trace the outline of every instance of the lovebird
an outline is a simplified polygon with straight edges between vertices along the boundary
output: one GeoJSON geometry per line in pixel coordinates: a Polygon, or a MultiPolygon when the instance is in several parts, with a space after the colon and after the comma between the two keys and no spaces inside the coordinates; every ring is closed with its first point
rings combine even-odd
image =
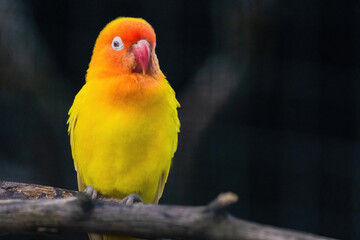
{"type": "MultiPolygon", "coordinates": [[[[97,38],[87,72],[85,84],[77,94],[69,111],[68,129],[75,169],[77,173],[78,187],[80,191],[84,190],[95,198],[98,192],[107,196],[130,200],[130,202],[139,196],[143,202],[157,204],[163,192],[168,176],[172,159],[177,148],[178,136],[180,125],[177,110],[180,105],[176,99],[174,91],[161,71],[155,50],[156,44],[156,35],[151,25],[144,20],[139,18],[120,17],[107,24],[97,38]]],[[[89,234],[91,239],[134,239],[132,238],[89,234]]]]}

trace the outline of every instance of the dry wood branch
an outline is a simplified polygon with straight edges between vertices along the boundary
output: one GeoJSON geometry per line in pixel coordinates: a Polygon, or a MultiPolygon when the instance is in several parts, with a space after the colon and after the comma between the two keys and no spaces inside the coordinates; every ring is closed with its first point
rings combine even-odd
{"type": "Polygon", "coordinates": [[[207,206],[191,207],[142,204],[128,205],[119,204],[112,199],[104,197],[99,200],[92,200],[85,195],[74,191],[51,187],[1,181],[0,186],[0,199],[8,199],[0,201],[0,233],[21,233],[50,232],[54,233],[63,231],[123,234],[146,238],[162,237],[171,238],[198,239],[226,239],[259,240],[263,239],[272,240],[292,239],[297,240],[311,240],[330,239],[309,234],[253,223],[235,218],[227,214],[226,208],[237,201],[237,196],[232,193],[225,193],[220,195],[207,206]]]}

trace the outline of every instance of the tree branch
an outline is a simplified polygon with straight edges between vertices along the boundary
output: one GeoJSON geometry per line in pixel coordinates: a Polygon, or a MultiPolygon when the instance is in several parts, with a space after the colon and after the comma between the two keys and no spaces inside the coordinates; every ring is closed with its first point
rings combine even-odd
{"type": "Polygon", "coordinates": [[[0,201],[0,233],[55,233],[63,231],[82,232],[108,233],[146,238],[164,237],[169,238],[200,239],[220,239],[225,240],[229,239],[256,240],[280,240],[284,239],[303,240],[321,240],[331,239],[310,234],[253,223],[235,218],[226,212],[226,208],[237,201],[237,196],[232,193],[225,193],[221,194],[207,206],[192,207],[186,206],[174,206],[143,204],[128,205],[120,204],[115,199],[102,196],[94,201],[86,195],[75,191],[46,186],[0,181],[0,199],[8,199],[0,201]]]}

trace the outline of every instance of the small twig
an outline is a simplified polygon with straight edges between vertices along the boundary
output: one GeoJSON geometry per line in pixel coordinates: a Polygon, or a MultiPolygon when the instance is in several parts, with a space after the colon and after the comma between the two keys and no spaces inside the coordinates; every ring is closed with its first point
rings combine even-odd
{"type": "Polygon", "coordinates": [[[212,211],[222,211],[226,210],[229,206],[237,202],[238,200],[238,196],[235,194],[231,192],[225,192],[227,193],[222,193],[214,200],[208,205],[208,209],[212,211]]]}
{"type": "Polygon", "coordinates": [[[225,209],[237,201],[237,196],[232,193],[221,194],[207,206],[192,207],[186,206],[174,206],[143,204],[126,205],[115,202],[111,199],[101,196],[101,200],[93,200],[81,193],[74,191],[50,187],[28,184],[7,182],[1,181],[0,186],[0,199],[8,199],[0,201],[0,233],[53,233],[66,231],[71,232],[90,232],[132,236],[146,238],[171,238],[228,240],[232,239],[253,240],[283,240],[287,239],[300,240],[321,240],[330,239],[309,234],[253,223],[235,218],[227,214],[225,209]]]}

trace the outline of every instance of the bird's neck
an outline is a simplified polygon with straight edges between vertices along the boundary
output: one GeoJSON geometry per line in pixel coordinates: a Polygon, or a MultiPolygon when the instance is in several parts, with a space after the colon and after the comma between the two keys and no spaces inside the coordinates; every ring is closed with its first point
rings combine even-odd
{"type": "Polygon", "coordinates": [[[131,103],[144,104],[146,105],[157,99],[156,98],[164,91],[165,86],[167,82],[162,74],[155,78],[151,76],[137,73],[131,73],[133,74],[124,75],[124,74],[114,77],[99,77],[92,78],[91,76],[87,76],[87,84],[92,86],[91,88],[101,93],[101,98],[115,106],[119,106],[131,103]]]}

